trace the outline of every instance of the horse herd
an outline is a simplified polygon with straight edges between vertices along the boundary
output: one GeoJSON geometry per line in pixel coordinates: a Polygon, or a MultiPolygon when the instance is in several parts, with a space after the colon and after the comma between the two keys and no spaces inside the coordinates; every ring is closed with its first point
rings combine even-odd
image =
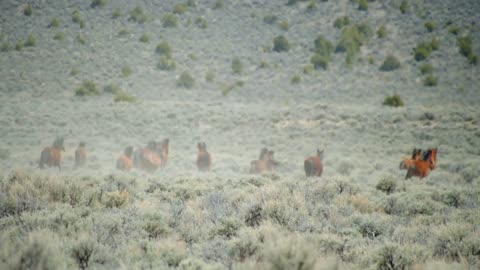
{"type": "MultiPolygon", "coordinates": [[[[165,139],[161,141],[149,141],[145,147],[140,147],[136,149],[132,146],[125,147],[124,152],[116,159],[116,169],[127,172],[135,169],[151,173],[166,167],[169,155],[169,139],[165,139]]],[[[411,157],[403,158],[400,164],[400,169],[407,169],[406,179],[416,176],[422,178],[427,177],[431,171],[435,169],[436,165],[437,148],[424,150],[415,148],[412,153],[411,157]]],[[[45,166],[54,167],[58,167],[61,171],[61,152],[65,151],[63,138],[56,138],[51,146],[44,148],[40,155],[39,167],[44,168],[45,166]]],[[[274,157],[274,151],[262,147],[258,160],[254,160],[250,162],[250,168],[249,172],[253,174],[259,174],[273,170],[279,163],[274,157]]],[[[304,160],[304,170],[307,177],[320,177],[323,172],[323,155],[324,151],[317,149],[316,155],[308,157],[304,160]]],[[[206,142],[200,142],[197,144],[198,152],[196,164],[199,171],[210,171],[212,163],[211,154],[207,151],[206,142]]],[[[87,154],[84,142],[80,142],[75,152],[75,168],[85,166],[87,159],[87,154]]]]}

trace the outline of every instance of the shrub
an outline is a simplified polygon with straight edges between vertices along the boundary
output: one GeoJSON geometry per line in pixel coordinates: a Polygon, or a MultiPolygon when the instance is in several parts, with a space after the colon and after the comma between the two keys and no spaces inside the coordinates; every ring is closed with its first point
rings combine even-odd
{"type": "Polygon", "coordinates": [[[105,86],[104,85],[103,92],[107,93],[116,94],[122,92],[122,91],[118,85],[114,84],[109,84],[105,86]]]}
{"type": "Polygon", "coordinates": [[[395,95],[387,97],[384,100],[383,105],[395,107],[400,107],[404,106],[404,102],[403,101],[399,95],[395,94],[395,95]]]}
{"type": "Polygon", "coordinates": [[[473,54],[470,54],[468,57],[468,59],[469,63],[473,65],[477,65],[478,63],[478,59],[477,55],[473,54]]]}
{"type": "Polygon", "coordinates": [[[111,192],[110,192],[106,194],[106,197],[105,206],[109,208],[120,208],[124,206],[128,203],[129,199],[129,195],[128,191],[124,190],[118,191],[119,190],[111,192]]]}
{"type": "Polygon", "coordinates": [[[157,217],[157,218],[147,221],[143,229],[147,232],[150,239],[155,239],[166,236],[169,232],[168,226],[164,223],[160,217],[157,217]]]}
{"type": "Polygon", "coordinates": [[[80,72],[81,71],[77,68],[72,68],[70,72],[70,73],[71,76],[75,76],[79,74],[80,72]]]}
{"type": "Polygon", "coordinates": [[[112,19],[116,19],[121,17],[122,15],[122,13],[120,9],[118,8],[116,8],[112,14],[111,17],[112,19]]]}
{"type": "Polygon", "coordinates": [[[220,225],[218,226],[217,227],[213,233],[216,235],[219,235],[228,239],[233,238],[231,237],[237,236],[237,233],[241,226],[241,222],[237,219],[232,217],[228,217],[220,220],[220,225]]]}
{"type": "Polygon", "coordinates": [[[81,18],[79,10],[74,10],[72,13],[72,21],[80,26],[80,28],[84,28],[85,24],[82,18],[81,18]]]}
{"type": "Polygon", "coordinates": [[[157,68],[161,70],[168,71],[170,71],[175,70],[176,66],[176,65],[175,61],[167,56],[163,55],[160,58],[158,65],[157,63],[157,68]]]}
{"type": "Polygon", "coordinates": [[[219,9],[224,7],[224,0],[216,0],[214,5],[214,9],[219,9]]]}
{"type": "Polygon", "coordinates": [[[28,47],[34,47],[36,44],[36,38],[31,34],[29,34],[26,41],[25,42],[25,46],[28,47]]]}
{"type": "Polygon", "coordinates": [[[321,35],[314,40],[315,50],[316,53],[323,56],[330,57],[334,50],[333,45],[328,39],[321,35]]]}
{"type": "Polygon", "coordinates": [[[335,20],[333,26],[340,29],[343,28],[345,26],[350,25],[350,17],[348,16],[343,16],[345,17],[340,17],[335,20]]]}
{"type": "Polygon", "coordinates": [[[205,76],[205,80],[208,82],[213,82],[215,78],[215,76],[213,72],[209,71],[210,72],[207,72],[205,76]]]}
{"type": "Polygon", "coordinates": [[[139,39],[139,41],[143,43],[147,43],[150,42],[150,36],[146,33],[144,33],[139,39]]]}
{"type": "Polygon", "coordinates": [[[25,5],[25,6],[23,10],[24,15],[27,16],[31,16],[33,12],[32,6],[29,4],[25,5]]]}
{"type": "Polygon", "coordinates": [[[392,55],[388,55],[381,66],[380,65],[380,70],[383,71],[392,71],[401,67],[401,65],[399,61],[396,57],[392,55]]]}
{"type": "Polygon", "coordinates": [[[414,262],[409,253],[408,249],[402,248],[395,244],[388,244],[382,248],[376,258],[377,268],[382,270],[385,269],[396,270],[407,269],[411,269],[414,262]]]}
{"type": "Polygon", "coordinates": [[[291,84],[299,84],[301,81],[301,77],[297,75],[294,75],[291,79],[291,84]]]}
{"type": "Polygon", "coordinates": [[[85,38],[81,35],[80,34],[76,36],[76,41],[81,44],[84,45],[86,44],[85,38]]]}
{"type": "Polygon", "coordinates": [[[82,84],[75,92],[76,96],[97,96],[101,94],[100,92],[97,88],[95,83],[91,81],[85,80],[82,84]]]}
{"type": "Polygon", "coordinates": [[[304,66],[303,69],[303,73],[306,74],[311,74],[315,68],[316,67],[312,64],[308,64],[304,66]]]}
{"type": "Polygon", "coordinates": [[[60,26],[61,22],[58,18],[52,18],[51,22],[49,23],[48,28],[56,28],[60,26]]]}
{"type": "Polygon", "coordinates": [[[385,177],[387,178],[383,178],[377,183],[376,188],[376,189],[386,193],[389,194],[393,193],[395,190],[397,185],[395,179],[394,179],[390,177],[385,177]]]}
{"type": "Polygon", "coordinates": [[[244,82],[242,81],[237,81],[229,85],[226,85],[222,90],[222,95],[225,96],[236,88],[238,87],[242,87],[244,84],[244,82]]]}
{"type": "Polygon", "coordinates": [[[424,24],[425,28],[429,31],[427,32],[433,32],[436,28],[436,23],[432,21],[429,21],[424,24]]]}
{"type": "Polygon", "coordinates": [[[24,42],[22,41],[18,41],[16,45],[15,44],[15,49],[16,51],[20,51],[22,50],[24,46],[24,42]]]}
{"type": "Polygon", "coordinates": [[[429,75],[425,78],[424,82],[424,86],[432,87],[437,85],[437,80],[434,76],[430,75],[429,75]]]}
{"type": "Polygon", "coordinates": [[[460,32],[460,28],[456,26],[451,26],[448,31],[452,34],[454,35],[458,35],[460,32]]]}
{"type": "Polygon", "coordinates": [[[232,61],[231,65],[232,71],[235,74],[241,74],[243,68],[241,60],[237,57],[235,57],[232,61]]]}
{"type": "Polygon", "coordinates": [[[178,19],[176,15],[169,13],[167,14],[165,14],[162,19],[162,23],[163,27],[167,28],[172,27],[172,28],[177,26],[178,24],[178,19]]]}
{"type": "Polygon", "coordinates": [[[193,77],[187,72],[186,71],[182,73],[177,81],[177,86],[179,87],[188,88],[188,89],[193,87],[195,85],[195,81],[193,77]]]}
{"type": "Polygon", "coordinates": [[[376,220],[378,219],[368,218],[362,218],[364,219],[355,220],[354,223],[358,226],[358,230],[362,236],[370,239],[373,240],[380,236],[384,233],[385,229],[382,223],[376,220]]]}
{"type": "Polygon", "coordinates": [[[176,4],[173,10],[173,13],[177,14],[181,14],[179,15],[186,13],[188,9],[188,6],[186,4],[180,3],[181,4],[176,4]]]}
{"type": "Polygon", "coordinates": [[[338,43],[334,51],[338,53],[345,52],[349,53],[352,55],[356,54],[360,49],[361,46],[365,45],[370,37],[371,37],[372,33],[371,28],[367,22],[362,23],[343,28],[342,34],[338,43]]]}
{"type": "Polygon", "coordinates": [[[125,102],[132,103],[137,101],[137,99],[133,96],[128,95],[126,92],[120,91],[116,93],[114,98],[114,102],[125,102]]]}
{"type": "Polygon", "coordinates": [[[275,23],[277,20],[278,19],[277,16],[273,15],[266,15],[263,19],[264,23],[269,24],[270,24],[270,25],[275,23]]]}
{"type": "Polygon", "coordinates": [[[7,41],[3,42],[0,50],[3,52],[7,52],[11,50],[12,50],[13,47],[11,43],[7,41]]]}
{"type": "Polygon", "coordinates": [[[129,34],[129,31],[127,29],[123,28],[124,29],[120,29],[118,33],[119,36],[125,36],[129,34]]]}
{"type": "Polygon", "coordinates": [[[387,26],[383,25],[382,26],[381,25],[377,31],[377,34],[378,38],[382,38],[386,37],[386,27],[387,26]]]}
{"type": "Polygon", "coordinates": [[[208,23],[207,23],[206,19],[205,19],[202,17],[197,17],[195,21],[196,26],[202,29],[206,29],[208,27],[208,23]]]}
{"type": "Polygon", "coordinates": [[[473,54],[472,43],[472,41],[471,36],[464,36],[466,37],[461,37],[457,38],[457,43],[460,52],[463,56],[468,57],[473,54]]]}
{"type": "Polygon", "coordinates": [[[283,36],[278,36],[274,38],[273,43],[274,43],[273,48],[274,51],[279,52],[287,51],[291,48],[290,47],[288,40],[283,36]]]}
{"type": "Polygon", "coordinates": [[[316,9],[317,8],[316,4],[316,0],[310,0],[307,6],[307,10],[310,11],[312,11],[316,9]]]}
{"type": "Polygon", "coordinates": [[[131,68],[127,66],[123,66],[125,67],[122,67],[121,72],[122,77],[126,77],[130,76],[133,72],[131,68]]]}
{"type": "Polygon", "coordinates": [[[425,63],[421,65],[420,68],[421,73],[425,75],[426,74],[430,74],[434,72],[434,68],[431,64],[425,63]]]}
{"type": "Polygon", "coordinates": [[[328,56],[324,56],[320,54],[316,53],[311,57],[310,61],[313,65],[315,69],[324,69],[324,70],[328,69],[328,64],[329,66],[330,59],[328,56]]]}
{"type": "Polygon", "coordinates": [[[416,61],[422,61],[428,58],[430,55],[432,51],[432,48],[431,43],[423,42],[419,44],[418,44],[416,48],[414,50],[414,57],[416,61]]]}
{"type": "Polygon", "coordinates": [[[262,253],[266,253],[262,257],[266,258],[267,265],[264,269],[277,269],[275,270],[286,269],[311,270],[315,269],[317,258],[315,250],[308,241],[298,238],[289,238],[279,237],[267,245],[262,253]]]}
{"type": "Polygon", "coordinates": [[[82,235],[82,238],[78,240],[72,248],[72,256],[78,265],[80,269],[87,269],[91,261],[92,256],[94,253],[96,249],[96,242],[92,239],[88,237],[83,237],[82,235]]]}
{"type": "Polygon", "coordinates": [[[91,8],[102,7],[106,6],[106,5],[108,2],[108,0],[93,0],[90,5],[91,8]]]}
{"type": "Polygon", "coordinates": [[[434,255],[439,256],[444,256],[449,259],[459,260],[463,257],[468,259],[472,257],[478,256],[479,251],[478,247],[479,241],[477,236],[476,238],[473,228],[468,224],[451,224],[442,228],[436,232],[436,239],[434,243],[434,255]],[[475,248],[475,241],[477,246],[475,248]]]}
{"type": "Polygon", "coordinates": [[[431,197],[426,195],[425,193],[411,191],[413,192],[404,193],[406,192],[393,194],[386,200],[384,207],[385,213],[392,215],[404,216],[425,215],[431,215],[437,211],[441,211],[440,210],[441,205],[433,201],[431,197]]]}
{"type": "Polygon", "coordinates": [[[407,0],[403,0],[400,5],[400,10],[402,14],[404,14],[408,11],[409,5],[409,4],[407,0]]]}
{"type": "Polygon", "coordinates": [[[287,31],[289,28],[289,24],[287,20],[284,20],[280,22],[279,25],[280,29],[285,30],[283,31],[287,31]]]}
{"type": "Polygon", "coordinates": [[[364,11],[368,10],[368,0],[359,0],[358,3],[359,4],[358,9],[360,10],[364,10],[364,11]]]}
{"type": "Polygon", "coordinates": [[[160,43],[159,43],[156,48],[156,53],[160,54],[162,56],[166,56],[164,57],[170,58],[171,56],[171,48],[168,42],[164,41],[160,43]]]}
{"type": "Polygon", "coordinates": [[[142,24],[148,21],[148,17],[145,13],[144,15],[143,9],[139,6],[136,6],[129,14],[130,16],[128,20],[142,24]]]}
{"type": "Polygon", "coordinates": [[[55,40],[56,40],[60,41],[64,39],[64,34],[60,32],[58,33],[56,33],[53,38],[55,40]]]}
{"type": "Polygon", "coordinates": [[[433,37],[430,44],[433,51],[435,51],[439,49],[440,43],[435,37],[433,37]]]}

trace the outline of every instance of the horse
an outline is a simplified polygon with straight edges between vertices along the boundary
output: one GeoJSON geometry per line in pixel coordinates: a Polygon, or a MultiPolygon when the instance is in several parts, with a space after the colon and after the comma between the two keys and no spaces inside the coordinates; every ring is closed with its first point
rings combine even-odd
{"type": "Polygon", "coordinates": [[[412,154],[410,158],[402,158],[402,161],[400,162],[399,169],[404,169],[408,170],[408,169],[416,160],[420,160],[425,152],[421,149],[414,148],[412,152],[412,154]]]}
{"type": "Polygon", "coordinates": [[[86,164],[87,156],[85,148],[85,144],[84,142],[80,142],[75,152],[75,168],[82,167],[86,164]]]}
{"type": "Polygon", "coordinates": [[[123,154],[117,159],[116,166],[117,169],[120,170],[127,172],[131,170],[133,167],[133,147],[131,146],[127,146],[129,147],[126,147],[123,154]]]}
{"type": "Polygon", "coordinates": [[[433,149],[428,149],[423,155],[421,159],[416,160],[410,165],[409,165],[407,173],[405,179],[408,179],[414,176],[416,176],[422,179],[428,176],[430,172],[436,168],[437,147],[433,149]]]}
{"type": "Polygon", "coordinates": [[[197,167],[199,171],[210,171],[211,167],[211,156],[209,152],[207,152],[205,142],[201,143],[200,141],[197,145],[198,149],[198,154],[196,162],[197,167]]]}
{"type": "Polygon", "coordinates": [[[165,168],[168,160],[169,152],[169,138],[165,139],[161,142],[162,152],[161,156],[162,160],[161,164],[161,168],[165,168]]]}
{"type": "Polygon", "coordinates": [[[279,165],[279,162],[274,159],[274,151],[270,150],[266,148],[262,148],[258,160],[254,160],[250,162],[250,170],[249,172],[253,174],[260,174],[266,171],[272,171],[275,166],[279,165]]]}
{"type": "Polygon", "coordinates": [[[133,163],[134,167],[138,169],[146,171],[152,173],[162,166],[162,158],[163,148],[161,143],[153,141],[150,141],[145,148],[139,148],[134,152],[133,163]]]}
{"type": "Polygon", "coordinates": [[[312,156],[308,157],[304,160],[304,169],[307,177],[311,177],[316,176],[320,177],[322,175],[323,171],[323,164],[322,162],[324,150],[320,151],[318,148],[316,156],[312,156]]]}
{"type": "Polygon", "coordinates": [[[62,138],[58,138],[56,139],[55,139],[51,147],[47,147],[42,150],[40,159],[39,164],[39,168],[43,169],[46,165],[50,167],[51,167],[55,166],[59,168],[59,171],[61,171],[61,151],[65,152],[64,143],[64,139],[62,138]]]}

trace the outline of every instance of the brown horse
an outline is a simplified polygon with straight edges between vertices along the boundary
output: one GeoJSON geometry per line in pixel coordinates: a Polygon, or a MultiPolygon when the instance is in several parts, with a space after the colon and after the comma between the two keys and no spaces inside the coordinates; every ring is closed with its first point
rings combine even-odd
{"type": "Polygon", "coordinates": [[[150,141],[146,147],[137,149],[134,154],[133,164],[135,168],[146,171],[152,173],[162,166],[162,160],[163,148],[161,143],[153,141],[150,141]]]}
{"type": "Polygon", "coordinates": [[[424,178],[428,176],[431,170],[434,170],[436,167],[437,147],[433,149],[430,149],[425,152],[421,159],[415,160],[408,168],[408,170],[405,179],[408,179],[414,176],[416,176],[420,178],[424,178]]]}
{"type": "Polygon", "coordinates": [[[116,168],[123,171],[127,172],[131,170],[133,167],[133,147],[131,146],[127,146],[129,147],[126,147],[123,154],[117,159],[116,168]]]}
{"type": "Polygon", "coordinates": [[[46,165],[50,167],[56,166],[57,167],[61,170],[61,151],[65,151],[64,144],[64,139],[62,138],[56,138],[51,147],[47,147],[42,150],[40,159],[39,164],[39,166],[42,170],[46,165]]]}
{"type": "Polygon", "coordinates": [[[260,159],[251,161],[250,166],[250,170],[249,172],[253,174],[260,174],[267,171],[272,171],[274,167],[275,166],[279,164],[274,158],[274,151],[263,148],[260,153],[259,158],[260,159]]]}
{"type": "Polygon", "coordinates": [[[201,171],[210,171],[211,167],[211,156],[209,152],[207,152],[205,142],[201,143],[200,141],[197,145],[198,149],[198,154],[196,162],[198,170],[201,171]]]}
{"type": "Polygon", "coordinates": [[[408,169],[416,160],[420,160],[422,156],[422,153],[424,153],[424,151],[420,149],[414,148],[412,152],[412,154],[410,158],[402,158],[402,160],[400,163],[399,168],[402,169],[408,169]]]}
{"type": "Polygon", "coordinates": [[[75,152],[75,166],[76,168],[85,166],[87,158],[87,156],[85,148],[85,144],[84,142],[80,142],[78,147],[75,152]]]}
{"type": "Polygon", "coordinates": [[[317,155],[308,157],[304,160],[304,169],[307,177],[317,176],[319,177],[322,175],[323,171],[323,164],[322,162],[324,150],[320,151],[321,150],[317,149],[317,155]]]}

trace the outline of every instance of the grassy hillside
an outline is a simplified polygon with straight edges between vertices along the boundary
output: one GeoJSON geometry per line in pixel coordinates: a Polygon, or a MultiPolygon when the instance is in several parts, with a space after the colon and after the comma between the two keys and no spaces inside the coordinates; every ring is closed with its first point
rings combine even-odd
{"type": "Polygon", "coordinates": [[[395,0],[387,1],[224,1],[220,0],[202,1],[34,1],[22,3],[1,0],[0,13],[0,269],[296,269],[472,269],[480,267],[480,127],[479,67],[476,56],[480,54],[479,1],[450,1],[395,0]],[[170,159],[166,168],[150,175],[136,170],[125,174],[115,170],[115,161],[127,145],[142,147],[149,141],[170,138],[170,159]],[[404,180],[406,171],[398,168],[401,158],[409,155],[414,147],[438,147],[438,167],[425,179],[404,180]],[[37,169],[41,150],[59,136],[65,137],[62,169],[37,169]],[[262,146],[274,150],[280,165],[273,172],[262,175],[248,174],[250,161],[257,158],[262,146]],[[324,172],[321,178],[306,178],[302,167],[305,157],[315,154],[316,148],[325,149],[324,172]],[[195,163],[198,141],[205,141],[213,159],[212,172],[198,173],[195,163]],[[74,169],[74,150],[80,141],[85,141],[88,159],[86,168],[74,169]]]}

